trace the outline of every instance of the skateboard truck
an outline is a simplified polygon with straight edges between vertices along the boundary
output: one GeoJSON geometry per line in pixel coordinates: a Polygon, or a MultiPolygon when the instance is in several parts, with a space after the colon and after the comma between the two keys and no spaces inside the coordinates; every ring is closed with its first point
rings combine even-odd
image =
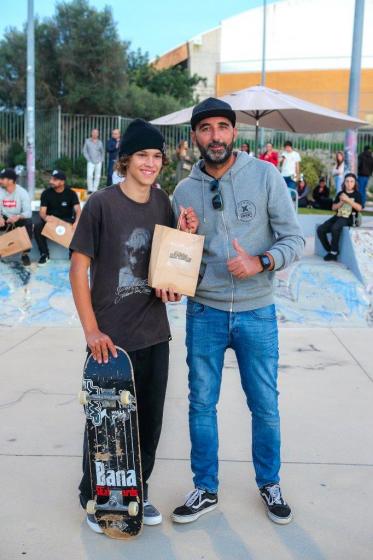
{"type": "Polygon", "coordinates": [[[115,407],[116,403],[118,402],[124,406],[129,406],[134,400],[134,398],[130,392],[125,390],[121,391],[117,396],[114,389],[110,389],[108,390],[102,390],[102,394],[89,394],[88,391],[83,390],[79,391],[78,395],[80,404],[86,405],[90,402],[94,401],[103,403],[103,406],[108,407],[115,407]]]}
{"type": "Polygon", "coordinates": [[[128,512],[128,516],[137,516],[139,511],[139,505],[137,501],[129,502],[128,506],[123,503],[123,496],[121,490],[112,490],[109,499],[106,503],[102,504],[97,504],[96,500],[89,500],[86,506],[86,510],[88,514],[94,514],[98,511],[106,511],[110,512],[117,511],[123,511],[128,512]]]}

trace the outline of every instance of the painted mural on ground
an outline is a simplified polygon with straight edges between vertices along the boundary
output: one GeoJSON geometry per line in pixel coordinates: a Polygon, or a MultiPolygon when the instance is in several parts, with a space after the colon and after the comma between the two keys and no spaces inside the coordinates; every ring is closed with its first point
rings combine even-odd
{"type": "Polygon", "coordinates": [[[350,233],[351,239],[361,275],[363,279],[366,291],[373,299],[373,228],[350,228],[350,233]]]}
{"type": "MultiPolygon", "coordinates": [[[[275,296],[279,321],[283,326],[339,326],[358,327],[371,326],[373,322],[372,306],[373,300],[350,271],[338,263],[325,263],[317,257],[309,257],[276,274],[276,285],[275,296]]],[[[69,263],[65,261],[49,261],[45,267],[38,267],[36,262],[26,269],[19,261],[0,261],[0,326],[62,326],[79,324],[71,294],[68,276],[69,263]]],[[[168,312],[171,325],[182,326],[185,321],[185,299],[178,304],[168,305],[168,312]]]]}

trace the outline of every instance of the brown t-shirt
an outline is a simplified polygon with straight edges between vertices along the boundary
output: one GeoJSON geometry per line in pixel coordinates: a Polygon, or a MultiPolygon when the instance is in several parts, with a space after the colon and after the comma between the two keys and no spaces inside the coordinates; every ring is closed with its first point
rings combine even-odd
{"type": "Polygon", "coordinates": [[[153,289],[149,287],[147,282],[151,245],[155,224],[173,226],[174,220],[169,198],[165,192],[159,189],[151,189],[149,201],[145,203],[138,203],[127,197],[122,191],[119,185],[114,185],[94,193],[86,203],[70,246],[72,250],[85,254],[91,258],[90,281],[92,304],[100,330],[111,337],[114,343],[129,351],[145,348],[170,339],[170,332],[165,305],[156,297],[153,289]]]}

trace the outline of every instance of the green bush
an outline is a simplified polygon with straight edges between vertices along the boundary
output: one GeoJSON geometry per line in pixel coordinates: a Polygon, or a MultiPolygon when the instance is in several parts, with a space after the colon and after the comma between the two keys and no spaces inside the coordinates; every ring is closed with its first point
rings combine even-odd
{"type": "Polygon", "coordinates": [[[73,174],[83,179],[84,177],[84,181],[86,180],[87,166],[87,162],[83,155],[80,155],[75,161],[73,165],[73,174]]]}
{"type": "Polygon", "coordinates": [[[304,179],[308,186],[312,188],[317,185],[320,177],[326,174],[326,170],[325,166],[322,161],[318,157],[306,155],[302,157],[300,168],[301,166],[301,174],[303,174],[304,179]]]}
{"type": "Polygon", "coordinates": [[[71,178],[73,170],[73,161],[69,158],[67,156],[63,156],[54,161],[54,169],[56,169],[65,173],[69,181],[70,177],[71,178]]]}
{"type": "Polygon", "coordinates": [[[10,146],[8,150],[7,157],[7,167],[14,167],[17,165],[26,165],[26,154],[24,150],[22,145],[18,142],[13,142],[10,146]]]}
{"type": "Polygon", "coordinates": [[[161,174],[158,180],[163,190],[165,190],[169,195],[173,193],[176,185],[176,172],[177,160],[171,160],[163,169],[161,174]]]}

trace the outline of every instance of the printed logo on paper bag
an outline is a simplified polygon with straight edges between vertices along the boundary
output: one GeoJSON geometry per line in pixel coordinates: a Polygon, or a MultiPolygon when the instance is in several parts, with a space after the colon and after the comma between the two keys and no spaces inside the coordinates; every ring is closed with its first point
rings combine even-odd
{"type": "Polygon", "coordinates": [[[66,232],[66,228],[64,226],[60,225],[58,225],[55,230],[56,234],[60,236],[63,236],[66,232]]]}
{"type": "Polygon", "coordinates": [[[187,263],[191,262],[192,259],[187,254],[180,251],[175,251],[171,253],[170,252],[169,257],[170,259],[174,259],[181,260],[187,263]]]}

